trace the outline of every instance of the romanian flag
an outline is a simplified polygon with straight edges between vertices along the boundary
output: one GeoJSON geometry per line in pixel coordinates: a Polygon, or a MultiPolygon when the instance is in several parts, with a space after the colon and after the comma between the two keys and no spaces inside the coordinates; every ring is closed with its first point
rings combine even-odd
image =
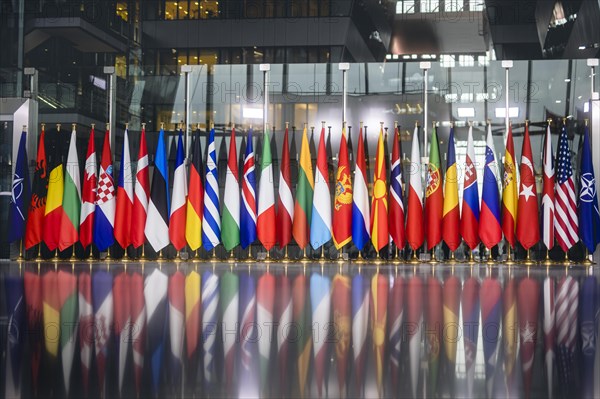
{"type": "Polygon", "coordinates": [[[62,202],[64,187],[64,178],[62,156],[63,138],[58,130],[56,137],[53,154],[50,160],[51,163],[48,183],[48,187],[43,226],[43,239],[50,251],[56,250],[59,244],[60,227],[63,211],[62,202]]]}
{"type": "Polygon", "coordinates": [[[314,187],[314,180],[311,157],[307,134],[306,125],[303,132],[300,156],[300,162],[298,176],[298,180],[294,210],[292,234],[296,242],[301,249],[305,248],[309,241],[310,235],[310,222],[311,218],[313,193],[314,187]]]}
{"type": "Polygon", "coordinates": [[[378,141],[373,183],[373,195],[371,207],[371,240],[375,248],[378,252],[389,243],[388,216],[387,212],[388,208],[387,197],[387,176],[385,160],[385,156],[383,130],[381,127],[378,141]]]}
{"type": "Polygon", "coordinates": [[[348,243],[349,243],[352,237],[352,187],[351,172],[349,162],[345,126],[343,127],[338,158],[338,166],[336,176],[335,192],[333,214],[333,222],[332,226],[334,243],[337,249],[341,248],[348,243]]]}
{"type": "Polygon", "coordinates": [[[45,132],[43,124],[38,145],[37,157],[32,184],[31,198],[29,206],[27,222],[26,223],[25,248],[28,249],[40,243],[42,239],[42,231],[48,186],[47,164],[45,146],[45,132]]]}
{"type": "Polygon", "coordinates": [[[451,127],[448,145],[446,177],[444,187],[443,215],[442,224],[442,236],[444,241],[452,252],[456,251],[461,242],[460,231],[460,214],[458,200],[458,182],[456,158],[455,152],[454,131],[454,127],[451,127]]]}
{"type": "Polygon", "coordinates": [[[421,164],[418,131],[418,126],[415,127],[412,143],[411,158],[411,169],[409,186],[406,230],[407,234],[407,240],[411,248],[415,251],[419,249],[423,243],[424,238],[423,227],[423,196],[421,170],[421,164]]]}
{"type": "Polygon", "coordinates": [[[187,202],[186,223],[186,227],[185,234],[188,245],[193,252],[201,246],[202,242],[201,228],[202,224],[204,186],[203,188],[202,154],[199,130],[197,130],[193,143],[192,160],[189,170],[189,182],[187,202]]]}
{"type": "Polygon", "coordinates": [[[314,189],[312,205],[313,207],[310,228],[310,241],[313,249],[318,249],[332,238],[331,219],[331,198],[329,188],[329,178],[327,156],[325,146],[325,128],[323,127],[321,131],[315,175],[314,189]]]}
{"type": "Polygon", "coordinates": [[[427,169],[427,182],[425,204],[425,222],[427,245],[428,250],[432,250],[442,240],[442,222],[444,201],[442,187],[443,177],[442,179],[438,139],[435,126],[434,125],[430,145],[428,171],[427,169]]]}
{"type": "Polygon", "coordinates": [[[516,241],[516,225],[517,215],[518,193],[514,146],[512,131],[512,126],[510,126],[508,132],[504,162],[503,186],[502,203],[502,228],[504,235],[510,246],[514,248],[516,241]]]}

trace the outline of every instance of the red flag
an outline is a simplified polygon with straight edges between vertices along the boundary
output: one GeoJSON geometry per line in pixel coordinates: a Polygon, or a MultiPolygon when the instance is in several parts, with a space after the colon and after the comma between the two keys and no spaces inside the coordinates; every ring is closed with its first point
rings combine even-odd
{"type": "Polygon", "coordinates": [[[335,328],[335,356],[336,360],[338,384],[340,391],[340,397],[345,397],[347,383],[346,379],[348,368],[350,347],[351,325],[351,282],[350,277],[339,274],[336,274],[333,279],[332,286],[332,304],[333,316],[332,321],[335,328]]]}
{"type": "Polygon", "coordinates": [[[396,275],[392,289],[389,296],[389,302],[388,306],[389,310],[389,328],[388,333],[389,339],[390,365],[390,373],[391,381],[394,392],[398,392],[400,379],[399,371],[400,371],[402,336],[402,331],[404,307],[404,300],[403,302],[405,280],[401,277],[396,275]]]}
{"type": "Polygon", "coordinates": [[[27,320],[28,335],[31,364],[31,373],[34,397],[38,395],[39,372],[41,362],[43,337],[42,322],[42,313],[43,309],[42,294],[42,287],[40,275],[30,272],[25,272],[24,277],[24,286],[27,320]]]}
{"type": "Polygon", "coordinates": [[[379,396],[383,397],[383,376],[385,371],[384,367],[386,336],[387,313],[389,286],[388,277],[377,272],[372,278],[371,287],[371,300],[370,305],[371,325],[376,372],[376,380],[379,396]]]}
{"type": "Polygon", "coordinates": [[[290,160],[288,138],[288,128],[286,126],[282,148],[282,156],[281,160],[277,210],[277,230],[280,249],[289,244],[292,237],[292,222],[294,211],[294,203],[291,188],[291,181],[290,160]]]}
{"type": "Polygon", "coordinates": [[[145,337],[146,333],[146,314],[144,294],[144,278],[142,274],[136,272],[131,275],[130,280],[130,312],[132,325],[131,332],[131,338],[133,350],[134,379],[135,383],[136,393],[139,398],[141,391],[142,379],[144,364],[145,337]]]}
{"type": "Polygon", "coordinates": [[[148,154],[147,149],[145,128],[142,128],[140,139],[140,145],[138,155],[134,191],[134,195],[131,222],[131,243],[135,249],[143,245],[145,240],[145,228],[147,213],[148,202],[150,195],[150,190],[148,164],[148,154]]]}
{"type": "Polygon", "coordinates": [[[333,239],[336,248],[339,249],[350,242],[352,233],[352,186],[351,173],[348,156],[347,142],[344,127],[342,134],[338,159],[338,164],[335,187],[335,192],[333,212],[333,221],[332,225],[333,239]]]}
{"type": "Polygon", "coordinates": [[[83,248],[87,248],[92,243],[94,222],[97,181],[97,167],[94,136],[94,128],[92,128],[90,133],[84,170],[84,176],[82,190],[82,203],[80,221],[79,238],[83,248]]]}
{"type": "Polygon", "coordinates": [[[533,367],[538,328],[538,316],[540,292],[540,287],[538,281],[532,278],[526,277],[520,281],[518,289],[518,298],[517,303],[520,334],[520,353],[525,397],[529,398],[531,394],[531,388],[533,373],[533,367]]]}
{"type": "Polygon", "coordinates": [[[28,249],[40,243],[42,239],[43,224],[48,185],[47,164],[45,148],[45,132],[43,124],[39,140],[36,164],[32,185],[31,198],[29,207],[26,227],[25,244],[25,248],[28,249]]]}
{"type": "Polygon", "coordinates": [[[437,389],[437,385],[440,357],[440,353],[442,342],[441,337],[443,319],[442,312],[442,287],[440,281],[433,276],[428,278],[427,287],[426,316],[426,350],[429,364],[428,373],[428,386],[427,390],[430,395],[435,396],[437,389]]]}
{"type": "Polygon", "coordinates": [[[526,124],[520,169],[520,184],[517,215],[517,228],[516,235],[523,248],[527,250],[539,242],[540,236],[539,228],[534,228],[534,226],[539,226],[538,201],[536,188],[535,173],[528,124],[526,124]]]}

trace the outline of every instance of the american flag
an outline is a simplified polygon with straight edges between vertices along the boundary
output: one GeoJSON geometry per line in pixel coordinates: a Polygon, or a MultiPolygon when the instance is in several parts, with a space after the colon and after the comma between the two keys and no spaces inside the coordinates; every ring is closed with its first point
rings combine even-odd
{"type": "Polygon", "coordinates": [[[555,206],[555,220],[554,224],[555,228],[556,238],[559,244],[564,251],[569,250],[578,240],[578,219],[576,211],[576,199],[572,168],[571,163],[571,157],[567,139],[566,127],[564,125],[560,134],[557,155],[556,193],[555,206]]]}

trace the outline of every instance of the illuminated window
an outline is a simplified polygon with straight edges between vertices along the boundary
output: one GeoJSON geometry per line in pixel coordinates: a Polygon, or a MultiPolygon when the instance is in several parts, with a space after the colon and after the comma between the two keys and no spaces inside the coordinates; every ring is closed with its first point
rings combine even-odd
{"type": "Polygon", "coordinates": [[[459,66],[466,67],[470,67],[474,66],[474,57],[470,55],[459,55],[459,66]]]}
{"type": "Polygon", "coordinates": [[[484,4],[485,6],[484,0],[469,0],[469,10],[472,11],[482,11],[484,8],[484,4]]]}
{"type": "Polygon", "coordinates": [[[420,5],[420,11],[424,13],[428,13],[435,12],[439,11],[439,0],[421,0],[420,5]]]}
{"type": "Polygon", "coordinates": [[[403,1],[398,1],[396,4],[396,13],[399,14],[411,14],[415,12],[415,4],[414,0],[405,0],[403,1]]]}
{"type": "Polygon", "coordinates": [[[444,3],[444,11],[449,12],[456,12],[461,11],[462,7],[462,0],[445,0],[444,3]]]}
{"type": "Polygon", "coordinates": [[[198,63],[202,65],[212,65],[217,64],[218,59],[217,52],[213,50],[201,50],[199,54],[199,58],[198,63]]]}
{"type": "Polygon", "coordinates": [[[177,19],[178,9],[178,2],[167,1],[165,4],[165,19],[168,20],[172,20],[177,19]]]}
{"type": "Polygon", "coordinates": [[[451,55],[441,55],[440,58],[440,66],[442,67],[451,68],[455,66],[455,56],[451,55]]]}
{"type": "Polygon", "coordinates": [[[116,56],[115,61],[115,71],[117,76],[121,78],[126,79],[127,77],[127,64],[126,57],[123,55],[119,55],[121,56],[116,56]]]}
{"type": "Polygon", "coordinates": [[[116,7],[116,13],[122,20],[127,21],[128,21],[128,11],[127,2],[117,2],[116,7]]]}
{"type": "Polygon", "coordinates": [[[206,19],[215,18],[219,17],[219,1],[207,0],[199,0],[200,8],[199,12],[200,14],[200,18],[206,19]]]}
{"type": "Polygon", "coordinates": [[[489,62],[490,60],[488,55],[486,54],[487,55],[482,55],[478,56],[478,66],[489,66],[489,62]]]}

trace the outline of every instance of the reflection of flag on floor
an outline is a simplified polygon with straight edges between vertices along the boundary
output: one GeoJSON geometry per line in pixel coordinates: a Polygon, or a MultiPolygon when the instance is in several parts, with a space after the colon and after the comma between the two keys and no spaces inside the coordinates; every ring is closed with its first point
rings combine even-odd
{"type": "Polygon", "coordinates": [[[448,389],[451,395],[454,396],[454,386],[457,344],[460,337],[459,317],[461,290],[461,283],[459,278],[453,275],[445,280],[442,291],[443,303],[443,325],[442,334],[444,346],[445,360],[444,365],[444,378],[443,383],[448,385],[448,389]]]}
{"type": "Polygon", "coordinates": [[[562,278],[557,287],[556,308],[557,341],[558,353],[558,374],[561,391],[565,398],[574,395],[573,390],[575,386],[574,375],[573,371],[577,332],[579,304],[579,284],[572,276],[567,276],[562,278]]]}
{"type": "Polygon", "coordinates": [[[130,276],[125,272],[121,272],[114,278],[113,287],[114,317],[114,324],[116,349],[115,351],[118,357],[118,390],[120,395],[123,396],[123,386],[125,381],[125,377],[130,339],[130,334],[131,322],[130,313],[131,309],[130,300],[130,276]]]}
{"type": "Polygon", "coordinates": [[[371,323],[371,328],[373,343],[373,349],[376,371],[376,382],[380,398],[383,397],[383,387],[384,365],[386,337],[387,312],[389,288],[389,282],[387,276],[377,272],[372,278],[371,283],[371,301],[370,305],[371,323]]]}
{"type": "Polygon", "coordinates": [[[210,271],[204,271],[202,278],[202,285],[201,289],[202,301],[202,326],[203,358],[204,390],[208,393],[212,392],[216,381],[214,360],[215,354],[218,315],[217,311],[219,302],[219,277],[210,271]]]}
{"type": "Polygon", "coordinates": [[[258,349],[260,365],[260,394],[269,395],[269,387],[268,383],[270,371],[270,363],[271,343],[272,334],[271,327],[273,323],[273,313],[275,296],[275,278],[272,273],[267,272],[258,279],[257,286],[257,293],[256,320],[260,333],[258,340],[258,349]]]}
{"type": "Polygon", "coordinates": [[[60,315],[61,327],[60,336],[61,356],[64,386],[67,398],[69,396],[71,375],[76,346],[78,326],[78,304],[77,277],[73,274],[62,271],[59,271],[57,278],[57,284],[60,306],[60,315]]]}
{"type": "Polygon", "coordinates": [[[159,397],[160,379],[162,367],[165,342],[166,329],[168,324],[167,318],[168,308],[167,302],[168,280],[168,276],[158,269],[154,269],[152,273],[146,278],[144,285],[144,297],[146,306],[147,318],[146,338],[147,342],[147,352],[149,355],[152,393],[154,397],[159,397]]]}
{"type": "Polygon", "coordinates": [[[186,351],[187,363],[186,361],[187,376],[186,381],[189,388],[189,392],[196,393],[196,378],[198,369],[199,351],[199,337],[201,333],[200,326],[201,318],[200,320],[201,305],[200,296],[201,278],[197,271],[191,271],[185,278],[185,325],[186,351]]]}
{"type": "Polygon", "coordinates": [[[91,276],[88,272],[83,272],[78,275],[78,284],[79,330],[79,346],[81,366],[81,373],[83,389],[83,393],[87,396],[89,391],[90,381],[90,373],[92,362],[92,357],[94,346],[95,329],[93,308],[92,303],[92,297],[91,276]]]}
{"type": "Polygon", "coordinates": [[[350,351],[351,317],[351,282],[350,277],[338,273],[333,277],[332,284],[332,320],[335,331],[333,335],[335,342],[335,354],[339,392],[340,397],[346,397],[347,376],[348,368],[348,359],[350,351]]]}
{"type": "Polygon", "coordinates": [[[221,276],[220,283],[220,304],[223,335],[224,376],[223,379],[227,394],[233,394],[234,384],[234,375],[236,359],[238,355],[237,353],[238,331],[237,331],[239,307],[239,280],[238,275],[231,272],[226,272],[221,276]]]}
{"type": "Polygon", "coordinates": [[[277,299],[275,305],[277,312],[278,325],[277,328],[277,346],[278,358],[277,362],[279,378],[279,394],[284,396],[289,392],[288,373],[288,363],[289,341],[290,330],[287,326],[291,325],[292,319],[292,297],[290,281],[287,275],[277,275],[276,285],[277,283],[276,291],[277,299]]]}
{"type": "Polygon", "coordinates": [[[408,328],[407,332],[408,336],[409,354],[409,365],[411,386],[413,397],[417,396],[419,381],[419,374],[421,359],[421,335],[423,319],[423,283],[420,277],[415,275],[409,279],[407,289],[407,318],[408,328]]]}
{"type": "Polygon", "coordinates": [[[325,385],[325,374],[328,346],[328,342],[329,330],[330,311],[331,307],[330,290],[331,282],[329,277],[315,273],[311,275],[310,284],[310,295],[312,311],[312,318],[313,322],[316,327],[316,332],[313,336],[314,360],[314,375],[317,388],[318,396],[323,398],[325,385]]]}
{"type": "Polygon", "coordinates": [[[442,285],[436,277],[432,276],[427,279],[427,291],[426,293],[427,299],[425,311],[426,323],[426,352],[428,359],[428,384],[427,391],[435,396],[438,389],[438,374],[440,359],[440,354],[442,342],[442,325],[443,321],[442,304],[442,285]]]}
{"type": "MultiPolygon", "coordinates": [[[[517,316],[517,297],[516,299],[517,289],[515,279],[511,277],[505,283],[502,301],[503,309],[503,317],[502,324],[504,367],[506,384],[508,391],[508,395],[513,395],[516,384],[516,366],[519,328],[517,316]]],[[[486,291],[482,289],[482,294],[486,291]]]]}
{"type": "Polygon", "coordinates": [[[597,346],[596,342],[597,338],[596,321],[596,315],[598,311],[598,305],[596,295],[598,288],[597,277],[592,275],[586,277],[582,283],[581,296],[581,310],[580,331],[581,335],[582,375],[581,381],[582,383],[582,397],[591,399],[595,397],[594,390],[594,384],[597,377],[597,372],[595,372],[595,358],[597,346]]]}
{"type": "Polygon", "coordinates": [[[307,280],[305,274],[299,274],[293,281],[292,291],[293,303],[293,321],[297,327],[298,335],[296,342],[297,346],[296,350],[297,360],[298,383],[299,385],[300,397],[304,398],[307,381],[312,349],[311,329],[310,298],[307,294],[307,280]]]}
{"type": "Polygon", "coordinates": [[[30,333],[28,335],[28,344],[30,349],[31,377],[32,387],[34,396],[38,396],[40,363],[41,363],[43,339],[42,320],[43,309],[42,290],[42,280],[38,274],[30,272],[24,272],[24,279],[25,301],[27,308],[27,328],[30,333]]]}
{"type": "Polygon", "coordinates": [[[57,287],[57,272],[53,271],[47,271],[42,278],[43,313],[45,352],[46,356],[44,358],[46,381],[50,390],[55,386],[55,378],[57,377],[58,357],[60,330],[60,306],[57,287]]]}
{"type": "Polygon", "coordinates": [[[555,349],[556,336],[555,315],[555,286],[554,279],[550,277],[546,277],[544,281],[543,290],[544,306],[543,325],[544,332],[546,377],[547,381],[548,395],[549,399],[553,398],[554,385],[553,381],[554,371],[555,349]]]}
{"type": "Polygon", "coordinates": [[[502,289],[498,280],[493,278],[487,278],[482,281],[480,292],[480,296],[482,328],[486,333],[485,339],[482,339],[485,369],[486,391],[488,397],[492,397],[496,369],[498,357],[498,351],[500,327],[502,312],[502,301],[501,303],[502,289]]]}
{"type": "Polygon", "coordinates": [[[239,300],[240,307],[239,320],[240,357],[239,380],[239,396],[253,398],[259,396],[258,386],[256,384],[255,362],[257,337],[256,324],[256,287],[254,278],[251,274],[242,273],[240,277],[239,300]]]}
{"type": "Polygon", "coordinates": [[[358,397],[362,397],[365,378],[365,368],[367,353],[366,342],[368,330],[369,314],[370,292],[368,282],[362,274],[356,274],[352,280],[352,342],[354,362],[353,371],[356,388],[356,393],[358,397]]]}
{"type": "Polygon", "coordinates": [[[133,362],[135,389],[136,395],[140,395],[142,383],[142,376],[144,365],[144,356],[146,337],[146,311],[144,293],[144,277],[139,272],[134,272],[130,278],[130,299],[131,335],[131,339],[133,351],[133,362]]]}
{"type": "Polygon", "coordinates": [[[393,286],[389,298],[389,334],[390,369],[391,385],[395,393],[399,390],[401,358],[402,330],[404,311],[404,288],[405,280],[399,276],[395,276],[393,286]]]}
{"type": "Polygon", "coordinates": [[[101,392],[104,396],[106,392],[105,384],[106,366],[108,361],[109,353],[108,348],[111,337],[111,331],[113,320],[113,295],[112,291],[113,279],[112,274],[106,271],[97,271],[92,276],[92,303],[94,312],[95,336],[95,349],[97,374],[101,392]]]}
{"type": "MultiPolygon", "coordinates": [[[[170,359],[170,366],[171,386],[176,393],[180,391],[183,364],[183,351],[185,328],[184,330],[185,321],[184,317],[185,311],[185,276],[181,271],[177,271],[169,277],[168,290],[168,294],[169,308],[168,312],[169,318],[170,359]]],[[[182,237],[183,241],[186,238],[182,237]]]]}
{"type": "Polygon", "coordinates": [[[539,283],[535,279],[527,277],[521,280],[518,287],[518,300],[517,304],[518,308],[519,329],[520,335],[520,353],[525,397],[531,397],[531,388],[533,373],[533,369],[536,341],[537,343],[539,302],[540,290],[539,283]]]}
{"type": "Polygon", "coordinates": [[[478,340],[480,311],[479,296],[479,281],[474,277],[470,277],[464,283],[462,294],[462,309],[464,344],[466,379],[467,388],[466,393],[466,398],[473,398],[476,359],[478,340]]]}
{"type": "MultiPolygon", "coordinates": [[[[23,357],[25,324],[25,308],[23,279],[17,276],[7,275],[4,278],[4,284],[7,315],[7,335],[5,379],[5,393],[7,398],[14,397],[20,397],[21,385],[21,362],[23,357]]],[[[34,331],[28,331],[28,334],[34,334],[34,331]]]]}

